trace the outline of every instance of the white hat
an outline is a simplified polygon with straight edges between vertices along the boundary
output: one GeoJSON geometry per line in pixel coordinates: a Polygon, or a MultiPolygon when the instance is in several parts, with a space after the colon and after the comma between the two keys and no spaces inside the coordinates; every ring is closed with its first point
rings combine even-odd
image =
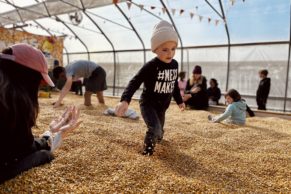
{"type": "Polygon", "coordinates": [[[178,45],[178,37],[177,33],[174,29],[172,25],[166,21],[163,20],[156,24],[153,30],[153,32],[151,40],[151,49],[153,53],[161,44],[170,41],[176,42],[178,45]]]}

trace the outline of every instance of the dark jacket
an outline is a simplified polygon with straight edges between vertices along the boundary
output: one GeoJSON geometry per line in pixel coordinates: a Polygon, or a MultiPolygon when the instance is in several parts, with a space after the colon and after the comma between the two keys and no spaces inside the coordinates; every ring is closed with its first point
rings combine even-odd
{"type": "MultiPolygon", "coordinates": [[[[24,121],[20,117],[15,124],[8,126],[7,122],[2,123],[1,127],[0,128],[1,135],[0,136],[0,151],[1,155],[0,160],[0,164],[4,162],[9,162],[14,159],[17,158],[19,159],[25,156],[31,152],[31,145],[33,144],[34,138],[32,134],[31,128],[22,124],[26,122],[24,121]]],[[[5,115],[1,115],[1,119],[9,120],[9,118],[4,118],[6,117],[5,115]]]]}
{"type": "Polygon", "coordinates": [[[181,104],[183,102],[178,85],[177,79],[178,77],[178,64],[176,60],[174,60],[170,63],[165,63],[161,61],[156,57],[150,61],[145,64],[139,71],[131,80],[124,91],[121,97],[121,101],[126,101],[130,103],[132,97],[135,92],[140,86],[143,82],[144,84],[143,93],[142,91],[140,103],[150,103],[152,106],[163,109],[167,109],[170,103],[172,96],[173,96],[177,104],[181,104]]]}
{"type": "Polygon", "coordinates": [[[207,90],[208,98],[217,103],[218,104],[219,102],[220,97],[221,99],[221,90],[217,87],[211,88],[213,87],[209,87],[207,90]]]}
{"type": "Polygon", "coordinates": [[[261,80],[258,87],[257,92],[257,99],[262,99],[266,100],[268,98],[270,90],[271,83],[271,79],[269,78],[265,78],[261,80]]]}
{"type": "Polygon", "coordinates": [[[207,81],[205,77],[203,75],[202,78],[202,82],[201,84],[197,84],[196,87],[200,87],[202,89],[197,93],[191,93],[191,89],[195,86],[190,84],[190,78],[187,82],[186,89],[185,93],[188,94],[187,93],[192,95],[192,97],[184,103],[192,108],[197,109],[206,109],[208,106],[207,86],[207,81]]]}

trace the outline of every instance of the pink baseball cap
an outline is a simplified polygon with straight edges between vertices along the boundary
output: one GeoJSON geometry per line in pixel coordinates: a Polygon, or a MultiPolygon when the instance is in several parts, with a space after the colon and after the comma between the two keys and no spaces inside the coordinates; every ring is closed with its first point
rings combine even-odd
{"type": "Polygon", "coordinates": [[[40,50],[35,48],[30,45],[23,43],[13,45],[9,47],[13,50],[13,55],[4,54],[0,53],[0,58],[2,58],[12,60],[24,66],[37,71],[40,72],[43,78],[49,85],[53,87],[55,86],[48,74],[48,67],[47,62],[43,54],[40,50]]]}

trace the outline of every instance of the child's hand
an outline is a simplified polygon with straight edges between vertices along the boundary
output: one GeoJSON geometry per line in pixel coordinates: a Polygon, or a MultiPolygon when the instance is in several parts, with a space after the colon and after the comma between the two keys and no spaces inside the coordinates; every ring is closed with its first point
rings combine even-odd
{"type": "Polygon", "coordinates": [[[116,116],[120,117],[124,116],[124,115],[127,110],[129,105],[128,102],[124,101],[120,102],[119,102],[115,109],[115,112],[116,116]]]}
{"type": "Polygon", "coordinates": [[[178,105],[181,111],[184,111],[185,109],[185,103],[182,103],[178,105]]]}
{"type": "Polygon", "coordinates": [[[69,131],[69,129],[73,129],[77,127],[80,123],[81,122],[77,122],[79,117],[79,110],[75,107],[74,106],[66,109],[64,113],[56,119],[53,120],[49,125],[50,131],[53,133],[60,131],[69,131]]]}
{"type": "Polygon", "coordinates": [[[214,122],[214,119],[212,115],[208,115],[208,119],[210,122],[214,122]]]}
{"type": "Polygon", "coordinates": [[[58,101],[57,101],[53,103],[52,102],[53,108],[57,108],[57,107],[61,106],[61,103],[58,101]]]}

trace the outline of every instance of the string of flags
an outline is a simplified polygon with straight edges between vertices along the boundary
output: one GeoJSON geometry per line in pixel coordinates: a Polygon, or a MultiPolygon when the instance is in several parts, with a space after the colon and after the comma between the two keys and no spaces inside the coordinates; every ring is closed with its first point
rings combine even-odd
{"type": "MultiPolygon", "coordinates": [[[[159,15],[162,13],[163,14],[165,14],[167,11],[174,16],[177,15],[181,16],[186,14],[187,12],[191,19],[192,19],[195,17],[197,17],[199,21],[200,22],[202,22],[204,20],[206,20],[209,24],[212,23],[216,26],[220,24],[225,24],[226,22],[225,20],[221,19],[213,18],[208,16],[204,16],[199,14],[196,12],[189,10],[184,9],[180,9],[172,8],[168,9],[164,7],[160,7],[151,5],[138,4],[134,4],[137,5],[140,9],[142,11],[145,9],[156,10],[160,10],[159,15]]],[[[133,4],[131,0],[127,0],[126,3],[129,10],[131,9],[132,4],[133,4]]],[[[230,5],[232,5],[232,6],[239,0],[229,0],[230,5]]],[[[116,4],[120,1],[118,0],[113,0],[113,3],[116,4]]],[[[239,1],[245,2],[245,0],[241,0],[239,1]]],[[[198,6],[196,6],[196,10],[198,10],[198,6]]]]}

